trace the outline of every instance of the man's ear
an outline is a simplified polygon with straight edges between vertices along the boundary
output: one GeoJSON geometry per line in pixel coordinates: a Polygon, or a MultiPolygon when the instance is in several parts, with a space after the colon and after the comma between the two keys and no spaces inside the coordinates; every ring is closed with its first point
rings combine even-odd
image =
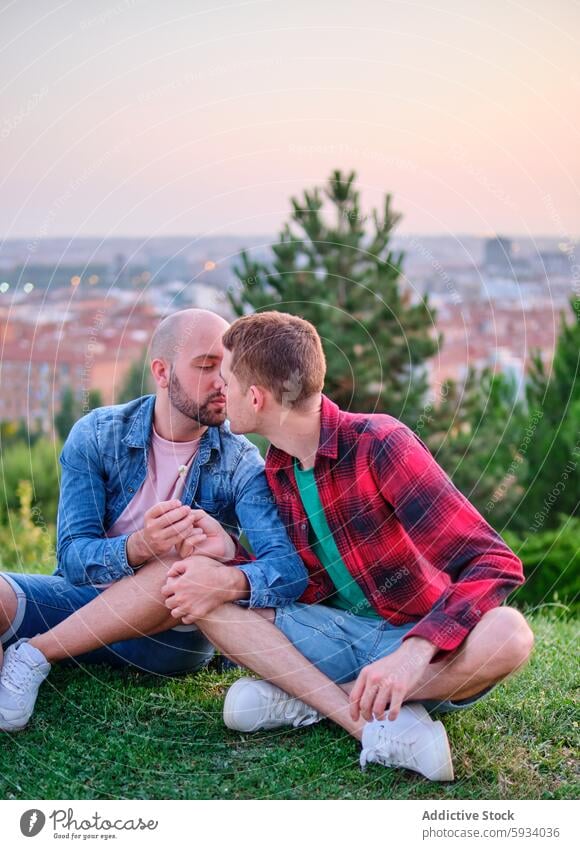
{"type": "Polygon", "coordinates": [[[166,389],[169,385],[170,375],[170,365],[164,360],[160,358],[157,358],[151,361],[151,372],[158,387],[166,389]]]}
{"type": "Polygon", "coordinates": [[[256,385],[251,385],[249,388],[251,395],[252,401],[252,405],[255,413],[260,412],[264,407],[266,399],[265,392],[262,388],[256,385]]]}

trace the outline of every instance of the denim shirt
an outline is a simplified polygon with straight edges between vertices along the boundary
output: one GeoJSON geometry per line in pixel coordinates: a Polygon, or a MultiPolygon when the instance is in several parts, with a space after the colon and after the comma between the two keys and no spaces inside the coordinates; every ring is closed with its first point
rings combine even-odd
{"type": "MultiPolygon", "coordinates": [[[[146,479],[155,397],[149,395],[123,405],[98,408],[76,421],[59,456],[62,470],[57,525],[57,573],[76,585],[110,583],[134,572],[127,559],[126,547],[128,535],[107,538],[105,534],[123,512],[146,479]]],[[[248,605],[254,607],[282,606],[297,599],[307,586],[307,571],[289,538],[280,518],[263,470],[264,463],[257,449],[245,437],[232,434],[227,422],[220,426],[207,427],[186,479],[181,499],[182,503],[205,510],[237,537],[243,528],[257,559],[236,566],[247,575],[251,591],[248,605]]]]}

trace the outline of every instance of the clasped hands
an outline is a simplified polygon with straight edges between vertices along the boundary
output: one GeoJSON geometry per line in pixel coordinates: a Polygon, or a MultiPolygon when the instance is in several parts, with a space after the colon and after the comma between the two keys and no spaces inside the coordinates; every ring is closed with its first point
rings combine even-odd
{"type": "Polygon", "coordinates": [[[174,546],[180,558],[169,568],[162,592],[166,605],[174,618],[185,624],[193,624],[198,618],[202,618],[221,604],[243,597],[246,584],[245,576],[236,569],[222,565],[232,561],[236,551],[235,542],[216,520],[200,509],[194,509],[176,500],[155,505],[146,515],[144,532],[150,547],[158,556],[169,553],[174,546]]]}
{"type": "Polygon", "coordinates": [[[182,560],[194,554],[200,554],[225,563],[234,559],[236,548],[234,541],[221,526],[217,520],[208,515],[205,511],[182,504],[178,499],[157,503],[145,513],[144,527],[130,536],[128,543],[128,553],[136,564],[153,558],[166,557],[175,548],[182,560]]]}

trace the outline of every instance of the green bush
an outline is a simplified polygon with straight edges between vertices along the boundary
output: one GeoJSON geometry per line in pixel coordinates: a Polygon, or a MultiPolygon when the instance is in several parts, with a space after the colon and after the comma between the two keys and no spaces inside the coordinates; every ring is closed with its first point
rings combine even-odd
{"type": "Polygon", "coordinates": [[[30,480],[23,480],[18,484],[15,494],[19,503],[18,509],[9,515],[7,523],[0,526],[0,571],[13,571],[43,573],[51,573],[54,569],[56,560],[55,553],[55,525],[45,525],[38,513],[38,509],[32,506],[32,486],[30,480]]]}
{"type": "Polygon", "coordinates": [[[560,603],[569,607],[572,612],[578,612],[578,599],[580,587],[580,518],[560,515],[558,528],[529,533],[523,540],[512,532],[504,532],[504,538],[522,560],[526,577],[526,583],[512,594],[510,601],[522,606],[539,606],[552,603],[560,603]]]}
{"type": "Polygon", "coordinates": [[[43,523],[50,524],[56,522],[59,491],[59,466],[58,459],[62,444],[42,437],[32,444],[23,441],[1,446],[0,457],[0,522],[5,525],[9,520],[10,514],[20,508],[20,502],[17,492],[20,481],[27,480],[31,485],[31,503],[36,524],[43,523]]]}

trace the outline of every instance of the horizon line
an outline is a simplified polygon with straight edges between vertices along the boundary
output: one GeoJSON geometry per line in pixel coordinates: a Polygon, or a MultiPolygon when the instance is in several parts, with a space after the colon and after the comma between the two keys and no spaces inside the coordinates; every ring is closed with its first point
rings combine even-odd
{"type": "MultiPolygon", "coordinates": [[[[155,239],[207,239],[228,238],[273,239],[279,237],[279,233],[274,234],[268,233],[257,234],[232,232],[219,234],[174,233],[170,234],[140,235],[120,234],[116,235],[88,234],[43,236],[31,235],[0,237],[0,242],[4,244],[19,241],[33,241],[37,244],[60,240],[67,240],[71,242],[77,239],[88,239],[105,241],[116,239],[126,239],[148,241],[155,239]]],[[[413,236],[427,238],[458,238],[462,237],[484,239],[500,238],[521,239],[560,239],[564,241],[568,239],[580,240],[580,232],[573,236],[569,234],[542,232],[527,233],[504,231],[492,233],[462,232],[425,232],[415,231],[395,232],[392,236],[413,236]]]]}

